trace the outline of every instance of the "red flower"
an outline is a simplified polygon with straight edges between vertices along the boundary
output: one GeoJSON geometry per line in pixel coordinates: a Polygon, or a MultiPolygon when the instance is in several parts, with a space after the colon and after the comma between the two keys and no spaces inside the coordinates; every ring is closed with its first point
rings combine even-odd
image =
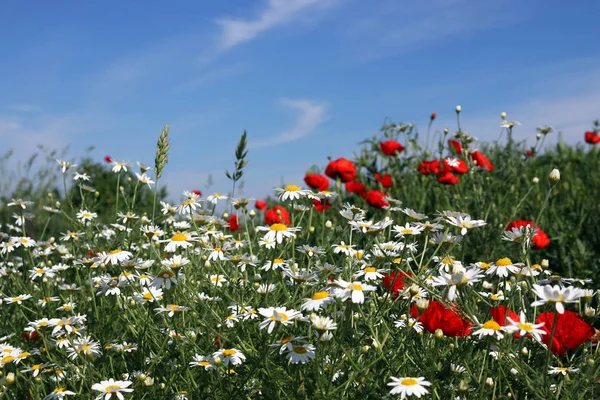
{"type": "Polygon", "coordinates": [[[600,143],[600,134],[599,136],[596,132],[588,131],[589,132],[585,132],[585,139],[586,143],[590,144],[594,144],[600,143]]]}
{"type": "Polygon", "coordinates": [[[320,174],[307,174],[304,178],[305,183],[310,187],[313,189],[317,189],[321,191],[326,191],[329,187],[329,183],[328,179],[324,176],[320,174]]]}
{"type": "Polygon", "coordinates": [[[201,191],[196,189],[197,190],[192,190],[192,193],[198,196],[202,196],[202,192],[201,191]]]}
{"type": "Polygon", "coordinates": [[[387,140],[389,141],[380,142],[380,147],[382,152],[386,155],[391,156],[396,155],[396,151],[398,153],[402,152],[406,148],[398,142],[393,140],[387,140]]]}
{"type": "MultiPolygon", "coordinates": [[[[490,309],[493,320],[501,326],[505,326],[510,324],[509,318],[514,321],[520,321],[520,316],[511,309],[502,305],[490,309]]],[[[516,332],[514,336],[516,338],[520,338],[520,333],[516,332]]]]}
{"type": "Polygon", "coordinates": [[[360,195],[361,197],[365,197],[367,191],[366,190],[366,186],[360,182],[352,181],[353,182],[348,182],[345,184],[346,190],[350,193],[354,193],[360,195]]]}
{"type": "Polygon", "coordinates": [[[529,149],[525,150],[525,155],[528,157],[534,157],[536,153],[535,152],[533,149],[529,149]]]}
{"type": "Polygon", "coordinates": [[[33,342],[37,341],[41,339],[41,335],[37,332],[36,331],[33,331],[29,332],[25,332],[21,334],[21,337],[27,341],[33,341],[33,342]]]}
{"type": "Polygon", "coordinates": [[[440,169],[441,164],[439,160],[434,160],[430,161],[424,160],[419,164],[418,168],[419,172],[424,175],[434,174],[438,174],[440,169]]]}
{"type": "Polygon", "coordinates": [[[108,163],[112,163],[113,159],[112,160],[111,156],[107,155],[104,158],[105,162],[108,163]]]}
{"type": "Polygon", "coordinates": [[[453,149],[455,153],[459,154],[457,155],[462,155],[462,146],[460,142],[456,140],[452,139],[450,139],[449,138],[448,143],[449,148],[453,149]]]}
{"type": "Polygon", "coordinates": [[[314,207],[317,212],[323,212],[331,208],[331,203],[326,199],[318,200],[320,199],[314,199],[313,202],[314,207]]]}
{"type": "Polygon", "coordinates": [[[447,158],[443,160],[444,167],[449,170],[450,170],[455,173],[462,174],[467,173],[468,169],[467,165],[463,160],[455,158],[447,158]]]}
{"type": "Polygon", "coordinates": [[[283,223],[289,226],[290,224],[290,218],[289,213],[283,206],[277,205],[265,212],[265,220],[268,225],[271,225],[277,223],[283,223]],[[278,213],[279,210],[279,215],[278,213]]]}
{"type": "MultiPolygon", "coordinates": [[[[552,352],[561,356],[565,354],[567,349],[575,349],[588,340],[595,334],[595,329],[578,314],[571,311],[565,310],[564,314],[557,314],[556,326],[554,329],[554,334],[551,347],[552,352]]],[[[556,312],[543,312],[538,317],[535,323],[545,323],[542,327],[546,332],[542,337],[543,342],[548,345],[553,328],[556,312]]]]}
{"type": "Polygon", "coordinates": [[[437,300],[432,300],[425,311],[419,317],[416,305],[415,305],[410,309],[410,313],[413,318],[417,318],[423,325],[424,329],[433,334],[438,328],[443,331],[444,335],[452,337],[459,336],[465,336],[469,335],[472,329],[472,324],[469,320],[461,318],[456,312],[456,307],[452,305],[450,309],[437,300]]]}
{"type": "Polygon", "coordinates": [[[388,288],[392,294],[392,297],[397,297],[400,291],[404,290],[405,286],[405,282],[408,278],[414,276],[410,272],[406,273],[401,271],[393,271],[389,274],[385,274],[383,278],[383,282],[384,286],[388,288]]]}
{"type": "Polygon", "coordinates": [[[237,217],[237,215],[232,215],[227,221],[229,224],[229,228],[231,232],[234,232],[241,229],[242,227],[242,226],[238,224],[237,217]]]}
{"type": "Polygon", "coordinates": [[[267,202],[263,200],[257,200],[255,204],[255,208],[262,211],[266,209],[267,207],[267,202]]]}
{"type": "Polygon", "coordinates": [[[374,207],[380,208],[384,208],[389,206],[389,204],[385,199],[385,195],[383,192],[376,190],[371,190],[366,193],[366,200],[368,204],[374,207]]]}
{"type": "Polygon", "coordinates": [[[393,185],[391,176],[387,174],[382,177],[380,174],[376,173],[374,175],[376,181],[381,184],[384,188],[391,188],[393,185]]]}
{"type": "Polygon", "coordinates": [[[452,185],[453,185],[457,184],[460,180],[460,178],[452,173],[451,171],[445,169],[441,171],[438,178],[438,181],[443,184],[452,185]]]}
{"type": "Polygon", "coordinates": [[[470,157],[474,162],[477,166],[484,168],[489,171],[493,171],[494,167],[494,166],[488,158],[482,153],[478,151],[473,151],[470,156],[470,157]]]}
{"type": "Polygon", "coordinates": [[[356,179],[356,168],[354,163],[344,158],[340,158],[330,162],[326,168],[325,173],[327,176],[333,179],[339,179],[344,183],[352,181],[356,179]]]}
{"type": "MultiPolygon", "coordinates": [[[[544,231],[542,231],[537,224],[534,228],[538,232],[532,237],[532,241],[534,245],[532,249],[536,250],[541,249],[546,247],[550,244],[550,240],[544,231]]],[[[514,228],[519,228],[527,226],[534,227],[534,222],[527,220],[515,220],[508,224],[505,230],[510,232],[514,228]]]]}
{"type": "Polygon", "coordinates": [[[431,122],[432,121],[436,119],[437,113],[435,112],[433,112],[430,117],[431,122]]]}

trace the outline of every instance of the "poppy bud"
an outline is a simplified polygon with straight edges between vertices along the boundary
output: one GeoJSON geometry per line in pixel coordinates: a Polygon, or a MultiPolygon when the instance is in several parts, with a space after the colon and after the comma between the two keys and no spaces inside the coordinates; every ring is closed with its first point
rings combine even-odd
{"type": "Polygon", "coordinates": [[[430,117],[430,118],[432,121],[435,120],[435,119],[437,115],[437,113],[435,112],[433,112],[430,117]]]}

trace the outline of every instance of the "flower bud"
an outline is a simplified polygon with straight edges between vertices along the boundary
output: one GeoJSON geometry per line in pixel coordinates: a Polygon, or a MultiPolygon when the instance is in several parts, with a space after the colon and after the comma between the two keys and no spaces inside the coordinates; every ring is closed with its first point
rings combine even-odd
{"type": "Polygon", "coordinates": [[[549,179],[555,182],[558,182],[560,179],[560,171],[556,168],[552,170],[549,175],[549,179]]]}
{"type": "Polygon", "coordinates": [[[533,179],[533,183],[535,183],[535,184],[539,183],[539,179],[538,177],[534,177],[533,179]]]}
{"type": "Polygon", "coordinates": [[[59,208],[60,208],[61,204],[60,201],[56,201],[55,204],[56,207],[59,208]]]}
{"type": "Polygon", "coordinates": [[[366,353],[370,350],[370,346],[366,345],[365,345],[361,347],[361,351],[364,353],[366,353]]]}
{"type": "Polygon", "coordinates": [[[419,313],[424,313],[427,308],[429,304],[429,300],[423,298],[416,300],[416,306],[419,313]]]}
{"type": "Polygon", "coordinates": [[[251,209],[249,213],[250,217],[254,217],[256,214],[255,210],[251,209]]]}
{"type": "Polygon", "coordinates": [[[458,385],[457,390],[460,393],[467,393],[469,389],[469,385],[468,384],[465,380],[461,380],[458,385]]]}
{"type": "Polygon", "coordinates": [[[360,318],[360,314],[358,313],[354,313],[353,315],[353,319],[356,321],[358,321],[360,318]]]}
{"type": "Polygon", "coordinates": [[[449,132],[448,128],[444,128],[444,133],[446,136],[449,132]]]}
{"type": "Polygon", "coordinates": [[[154,378],[150,377],[146,377],[144,380],[144,385],[147,387],[153,386],[154,382],[154,378]]]}
{"type": "Polygon", "coordinates": [[[16,380],[15,375],[13,372],[11,372],[7,374],[5,378],[5,383],[8,385],[12,385],[15,381],[16,380]]]}
{"type": "Polygon", "coordinates": [[[502,112],[501,114],[501,118],[502,120],[506,120],[507,116],[506,112],[502,112]]]}
{"type": "Polygon", "coordinates": [[[147,377],[144,373],[139,373],[141,374],[136,375],[136,379],[141,380],[139,381],[144,381],[147,377]]]}
{"type": "Polygon", "coordinates": [[[537,135],[536,133],[536,138],[537,140],[541,139],[542,136],[539,132],[537,135]]]}
{"type": "Polygon", "coordinates": [[[543,259],[541,263],[541,265],[543,268],[547,268],[549,267],[549,263],[548,259],[543,259]]]}
{"type": "Polygon", "coordinates": [[[412,297],[419,293],[420,287],[416,284],[414,283],[410,286],[409,291],[412,297]]]}
{"type": "Polygon", "coordinates": [[[209,260],[208,259],[205,263],[205,268],[209,269],[210,267],[211,269],[211,264],[209,260]]]}
{"type": "Polygon", "coordinates": [[[329,229],[331,229],[333,225],[331,221],[329,220],[327,220],[325,224],[325,227],[329,229]]]}
{"type": "Polygon", "coordinates": [[[439,328],[435,330],[434,334],[434,338],[438,340],[442,340],[444,338],[444,334],[442,330],[442,329],[439,328]]]}
{"type": "Polygon", "coordinates": [[[228,213],[224,213],[223,216],[224,220],[225,219],[229,218],[229,214],[228,213]]]}
{"type": "Polygon", "coordinates": [[[310,226],[309,228],[309,232],[312,233],[314,233],[315,229],[315,228],[314,226],[310,226]]]}
{"type": "Polygon", "coordinates": [[[458,114],[460,113],[462,109],[460,105],[457,105],[455,109],[456,113],[458,114]]]}
{"type": "Polygon", "coordinates": [[[433,112],[430,117],[430,118],[432,121],[436,119],[437,115],[437,113],[435,112],[433,112]]]}
{"type": "Polygon", "coordinates": [[[516,375],[518,374],[518,370],[514,368],[511,368],[510,372],[512,375],[516,375]]]}
{"type": "Polygon", "coordinates": [[[160,389],[165,389],[166,385],[164,383],[160,383],[159,386],[160,389]]]}
{"type": "Polygon", "coordinates": [[[486,385],[490,387],[493,387],[494,386],[494,382],[493,378],[489,377],[488,377],[485,382],[486,385]]]}
{"type": "Polygon", "coordinates": [[[596,313],[596,310],[592,307],[585,307],[584,314],[588,317],[594,317],[596,313]]]}

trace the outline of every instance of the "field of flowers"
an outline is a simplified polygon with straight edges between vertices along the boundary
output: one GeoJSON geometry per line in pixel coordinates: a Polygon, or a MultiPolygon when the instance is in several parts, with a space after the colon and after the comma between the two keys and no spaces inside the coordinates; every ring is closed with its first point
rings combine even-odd
{"type": "Polygon", "coordinates": [[[110,190],[117,200],[107,208],[89,175],[72,162],[61,160],[54,164],[64,180],[63,194],[12,199],[3,205],[12,217],[0,227],[0,397],[10,399],[164,399],[383,399],[403,398],[448,399],[600,399],[600,365],[598,293],[592,280],[600,269],[600,154],[594,145],[600,141],[599,123],[583,136],[589,148],[561,145],[541,151],[546,136],[558,134],[549,127],[539,127],[534,146],[527,148],[512,137],[519,124],[502,115],[499,139],[482,145],[460,127],[461,108],[456,108],[457,131],[435,131],[433,113],[426,134],[418,134],[415,125],[389,122],[352,157],[331,159],[322,171],[314,166],[303,180],[274,190],[273,198],[258,200],[240,196],[239,184],[249,161],[245,133],[236,149],[234,170],[225,172],[233,187],[229,194],[185,192],[180,203],[172,204],[154,196],[167,163],[170,140],[167,126],[159,137],[154,168],[139,164],[131,180],[133,164],[107,159],[118,183],[110,190]],[[155,199],[152,212],[140,211],[140,199],[155,199]],[[58,225],[63,231],[49,237],[58,225]]]}

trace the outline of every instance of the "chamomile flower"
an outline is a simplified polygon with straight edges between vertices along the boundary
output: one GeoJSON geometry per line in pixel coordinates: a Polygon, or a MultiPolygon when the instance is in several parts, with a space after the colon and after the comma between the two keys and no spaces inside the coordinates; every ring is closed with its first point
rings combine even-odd
{"type": "Polygon", "coordinates": [[[564,303],[577,303],[582,294],[581,289],[571,286],[567,287],[553,286],[548,285],[542,286],[534,284],[532,288],[534,292],[539,299],[531,304],[531,306],[538,306],[547,303],[554,303],[557,311],[560,315],[564,313],[564,303]]]}
{"type": "Polygon", "coordinates": [[[212,357],[206,356],[204,356],[196,354],[193,358],[193,361],[189,363],[189,366],[193,368],[198,368],[196,367],[204,368],[205,371],[209,371],[214,370],[217,368],[214,363],[212,357]]]}
{"type": "Polygon", "coordinates": [[[528,323],[526,320],[525,312],[521,311],[519,318],[514,320],[510,317],[507,317],[507,321],[506,330],[512,333],[517,331],[520,336],[530,335],[534,337],[538,342],[541,342],[541,335],[545,335],[546,331],[540,328],[546,324],[542,323],[538,324],[528,323]]]}
{"type": "Polygon", "coordinates": [[[275,242],[278,244],[282,243],[284,238],[291,238],[296,236],[295,232],[301,231],[301,227],[289,227],[284,224],[280,223],[275,223],[268,227],[262,226],[257,227],[257,230],[267,232],[264,236],[264,241],[275,242]]]}
{"type": "Polygon", "coordinates": [[[183,306],[176,304],[169,304],[169,305],[162,307],[155,308],[155,311],[157,311],[157,313],[164,313],[168,315],[168,317],[172,317],[177,313],[181,313],[185,311],[189,310],[189,307],[183,306]]]}
{"type": "Polygon", "coordinates": [[[114,265],[124,262],[132,257],[132,252],[126,251],[120,249],[116,249],[108,252],[99,254],[100,259],[101,257],[101,262],[107,265],[109,264],[114,265]]]}
{"type": "Polygon", "coordinates": [[[579,369],[578,368],[570,367],[550,367],[548,373],[550,375],[555,375],[560,374],[564,376],[565,376],[569,373],[575,373],[579,371],[579,369]]]}
{"type": "Polygon", "coordinates": [[[79,338],[75,338],[71,347],[67,348],[67,352],[72,360],[76,359],[78,355],[86,357],[98,357],[101,353],[100,348],[100,344],[97,342],[90,339],[92,337],[86,336],[79,338]]]}
{"type": "Polygon", "coordinates": [[[393,395],[399,394],[401,399],[405,399],[406,397],[413,396],[419,398],[429,393],[425,386],[431,386],[431,383],[427,381],[422,377],[407,377],[397,378],[393,376],[389,378],[392,380],[387,385],[394,388],[389,393],[393,395]]]}
{"type": "Polygon", "coordinates": [[[470,268],[472,269],[462,270],[457,273],[450,274],[443,272],[441,272],[440,276],[433,278],[432,286],[446,286],[443,291],[442,295],[450,301],[454,301],[456,297],[458,287],[470,285],[476,282],[479,282],[483,275],[481,270],[477,268],[470,268]]]}
{"type": "Polygon", "coordinates": [[[501,258],[491,265],[491,266],[486,272],[486,274],[491,275],[493,274],[504,278],[508,277],[509,274],[513,274],[518,272],[523,264],[515,264],[508,258],[501,258]]]}
{"type": "Polygon", "coordinates": [[[29,294],[23,294],[13,297],[7,297],[2,300],[7,304],[18,303],[16,304],[21,305],[23,301],[30,299],[33,296],[29,294]]]}
{"type": "Polygon", "coordinates": [[[412,209],[408,208],[405,208],[400,210],[410,218],[417,221],[418,221],[429,218],[427,216],[427,215],[419,213],[418,213],[412,209]]]}
{"type": "Polygon", "coordinates": [[[136,177],[138,178],[138,182],[142,184],[145,184],[150,188],[152,184],[156,183],[152,180],[150,178],[146,173],[140,174],[136,172],[136,177]]]}
{"type": "Polygon", "coordinates": [[[411,236],[420,234],[425,228],[421,226],[414,224],[416,225],[411,225],[411,224],[407,222],[405,226],[395,225],[392,230],[396,233],[396,237],[403,238],[406,236],[411,236]]]}
{"type": "Polygon", "coordinates": [[[297,364],[300,363],[304,364],[311,360],[315,358],[316,355],[315,350],[315,346],[311,344],[303,344],[295,346],[287,353],[286,357],[289,363],[297,364]]]}
{"type": "Polygon", "coordinates": [[[277,324],[286,325],[293,324],[295,319],[299,318],[302,314],[295,310],[291,309],[289,310],[284,307],[271,307],[267,308],[259,308],[258,312],[267,319],[259,324],[259,328],[262,329],[267,328],[267,332],[270,334],[273,330],[277,324]]]}
{"type": "Polygon", "coordinates": [[[120,400],[124,400],[123,393],[133,392],[133,389],[129,388],[132,383],[131,381],[115,380],[111,378],[109,380],[105,380],[100,382],[92,385],[91,389],[102,393],[96,397],[96,400],[104,399],[105,400],[109,400],[112,396],[112,394],[116,394],[117,398],[120,400]]]}
{"type": "Polygon", "coordinates": [[[213,360],[220,359],[226,367],[230,364],[235,365],[241,365],[246,358],[244,354],[235,348],[231,348],[229,349],[222,349],[218,351],[213,353],[213,360]]]}
{"type": "Polygon", "coordinates": [[[74,168],[78,165],[77,164],[73,164],[70,162],[57,159],[57,163],[60,165],[62,173],[65,174],[68,169],[74,168]]]}
{"type": "Polygon", "coordinates": [[[193,246],[193,242],[198,241],[197,237],[194,236],[194,234],[187,232],[177,232],[169,239],[163,240],[160,242],[168,242],[164,250],[168,252],[175,252],[179,248],[187,249],[188,247],[193,246]]]}
{"type": "Polygon", "coordinates": [[[336,324],[332,318],[320,316],[314,314],[310,317],[313,327],[317,330],[323,332],[337,329],[337,322],[336,324]]]}
{"type": "Polygon", "coordinates": [[[227,198],[228,197],[219,193],[214,193],[207,197],[207,201],[215,205],[216,205],[219,200],[226,200],[227,198]]]}
{"type": "Polygon", "coordinates": [[[66,387],[58,387],[54,389],[54,390],[44,397],[44,400],[61,400],[63,399],[67,396],[71,396],[76,395],[76,393],[72,391],[66,389],[66,387]]]}
{"type": "Polygon", "coordinates": [[[310,298],[304,299],[301,308],[304,311],[316,311],[327,306],[329,304],[336,302],[334,298],[330,296],[329,292],[325,291],[318,291],[310,298]]]}
{"type": "Polygon", "coordinates": [[[161,300],[163,297],[163,293],[162,289],[153,287],[144,287],[142,293],[135,293],[133,297],[137,303],[152,303],[155,301],[161,300]]]}
{"type": "Polygon", "coordinates": [[[93,220],[94,219],[98,217],[97,213],[88,211],[89,210],[80,210],[76,215],[77,219],[82,223],[86,223],[93,220]]]}
{"type": "Polygon", "coordinates": [[[370,265],[365,265],[361,270],[354,274],[355,279],[362,277],[366,281],[376,281],[383,278],[385,273],[389,271],[388,269],[378,269],[370,265]]]}
{"type": "Polygon", "coordinates": [[[472,220],[470,216],[465,217],[461,216],[454,217],[450,216],[452,217],[447,217],[446,221],[450,224],[461,228],[461,235],[466,235],[469,229],[484,226],[488,223],[482,220],[472,220]]]}
{"type": "Polygon", "coordinates": [[[292,201],[305,197],[313,193],[309,190],[304,190],[296,185],[289,185],[284,188],[277,188],[273,190],[278,194],[281,201],[291,200],[292,201]]]}
{"type": "Polygon", "coordinates": [[[479,336],[480,341],[484,336],[494,336],[498,339],[502,339],[504,337],[504,333],[507,329],[499,324],[494,320],[489,320],[482,324],[478,322],[477,318],[474,318],[476,322],[480,325],[480,329],[477,330],[472,333],[475,336],[479,336]]]}
{"type": "Polygon", "coordinates": [[[357,281],[353,282],[349,282],[342,280],[336,280],[335,283],[339,286],[335,291],[336,296],[343,301],[350,299],[353,303],[360,304],[364,303],[364,291],[374,291],[377,287],[369,285],[357,281]]]}
{"type": "Polygon", "coordinates": [[[355,245],[346,245],[344,241],[341,241],[340,244],[334,245],[331,246],[334,248],[334,254],[342,253],[346,255],[347,256],[352,256],[353,254],[355,245]]]}

